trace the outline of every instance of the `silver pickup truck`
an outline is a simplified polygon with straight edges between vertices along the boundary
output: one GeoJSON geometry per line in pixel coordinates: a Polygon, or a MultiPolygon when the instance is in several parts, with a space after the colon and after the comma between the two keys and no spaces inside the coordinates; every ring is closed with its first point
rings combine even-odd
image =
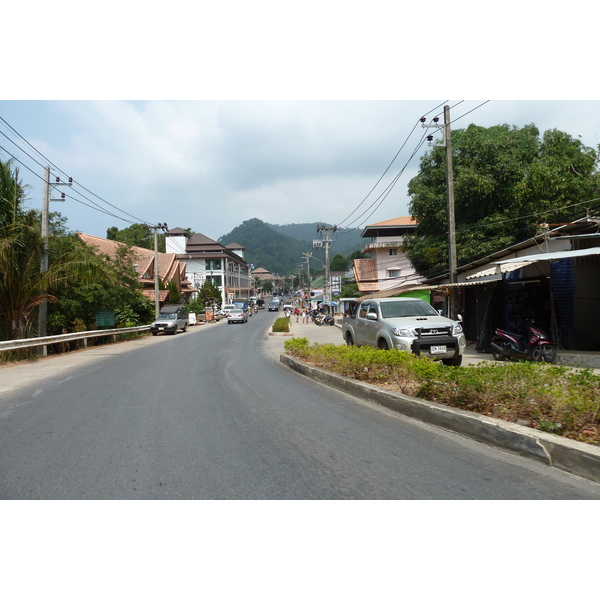
{"type": "Polygon", "coordinates": [[[369,345],[384,349],[397,349],[411,352],[442,360],[445,365],[460,366],[462,362],[462,356],[467,342],[460,323],[439,315],[435,309],[425,301],[415,298],[387,298],[382,299],[364,300],[358,304],[354,313],[343,318],[342,331],[344,339],[348,345],[369,345]]]}

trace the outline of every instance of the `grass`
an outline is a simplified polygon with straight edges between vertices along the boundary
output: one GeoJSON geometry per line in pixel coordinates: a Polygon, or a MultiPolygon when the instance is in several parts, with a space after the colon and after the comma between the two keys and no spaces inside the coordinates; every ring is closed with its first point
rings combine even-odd
{"type": "Polygon", "coordinates": [[[384,351],[369,347],[309,344],[307,338],[294,338],[284,343],[287,353],[313,365],[344,376],[424,399],[521,424],[589,444],[600,445],[600,376],[588,369],[577,369],[531,362],[505,363],[483,362],[475,366],[449,367],[427,358],[396,350],[384,351]]]}

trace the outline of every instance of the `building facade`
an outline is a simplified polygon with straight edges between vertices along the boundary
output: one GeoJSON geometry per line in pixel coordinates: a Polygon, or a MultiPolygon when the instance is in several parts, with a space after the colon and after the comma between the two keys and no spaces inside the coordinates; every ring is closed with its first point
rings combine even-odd
{"type": "Polygon", "coordinates": [[[176,228],[166,232],[165,237],[167,252],[176,254],[177,260],[185,263],[188,276],[195,288],[200,289],[207,280],[220,290],[223,305],[236,298],[249,298],[252,287],[250,272],[250,267],[244,259],[244,247],[234,243],[224,246],[202,234],[191,235],[183,229],[176,228]]]}

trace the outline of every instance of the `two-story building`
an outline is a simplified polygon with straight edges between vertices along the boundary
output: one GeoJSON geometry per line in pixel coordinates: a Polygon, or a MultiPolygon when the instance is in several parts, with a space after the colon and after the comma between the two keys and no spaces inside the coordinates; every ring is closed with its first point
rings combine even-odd
{"type": "Polygon", "coordinates": [[[403,236],[415,229],[417,225],[415,220],[411,217],[399,217],[394,219],[367,225],[360,236],[371,240],[363,247],[362,252],[371,254],[371,258],[355,259],[353,267],[355,279],[360,292],[364,293],[383,292],[401,285],[418,284],[424,280],[418,275],[406,255],[401,249],[403,236]]]}

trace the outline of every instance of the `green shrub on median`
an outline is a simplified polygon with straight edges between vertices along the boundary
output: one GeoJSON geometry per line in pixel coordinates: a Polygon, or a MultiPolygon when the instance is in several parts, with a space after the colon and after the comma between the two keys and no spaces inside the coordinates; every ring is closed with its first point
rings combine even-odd
{"type": "Polygon", "coordinates": [[[525,362],[482,363],[465,367],[449,367],[430,359],[395,350],[383,351],[376,348],[325,344],[310,344],[306,338],[294,338],[283,343],[286,352],[310,364],[347,377],[396,390],[421,398],[523,424],[584,442],[600,445],[600,376],[589,370],[578,370],[560,366],[525,362]]]}
{"type": "Polygon", "coordinates": [[[290,322],[289,318],[283,317],[276,319],[272,327],[272,332],[277,333],[286,333],[290,331],[290,322]]]}

